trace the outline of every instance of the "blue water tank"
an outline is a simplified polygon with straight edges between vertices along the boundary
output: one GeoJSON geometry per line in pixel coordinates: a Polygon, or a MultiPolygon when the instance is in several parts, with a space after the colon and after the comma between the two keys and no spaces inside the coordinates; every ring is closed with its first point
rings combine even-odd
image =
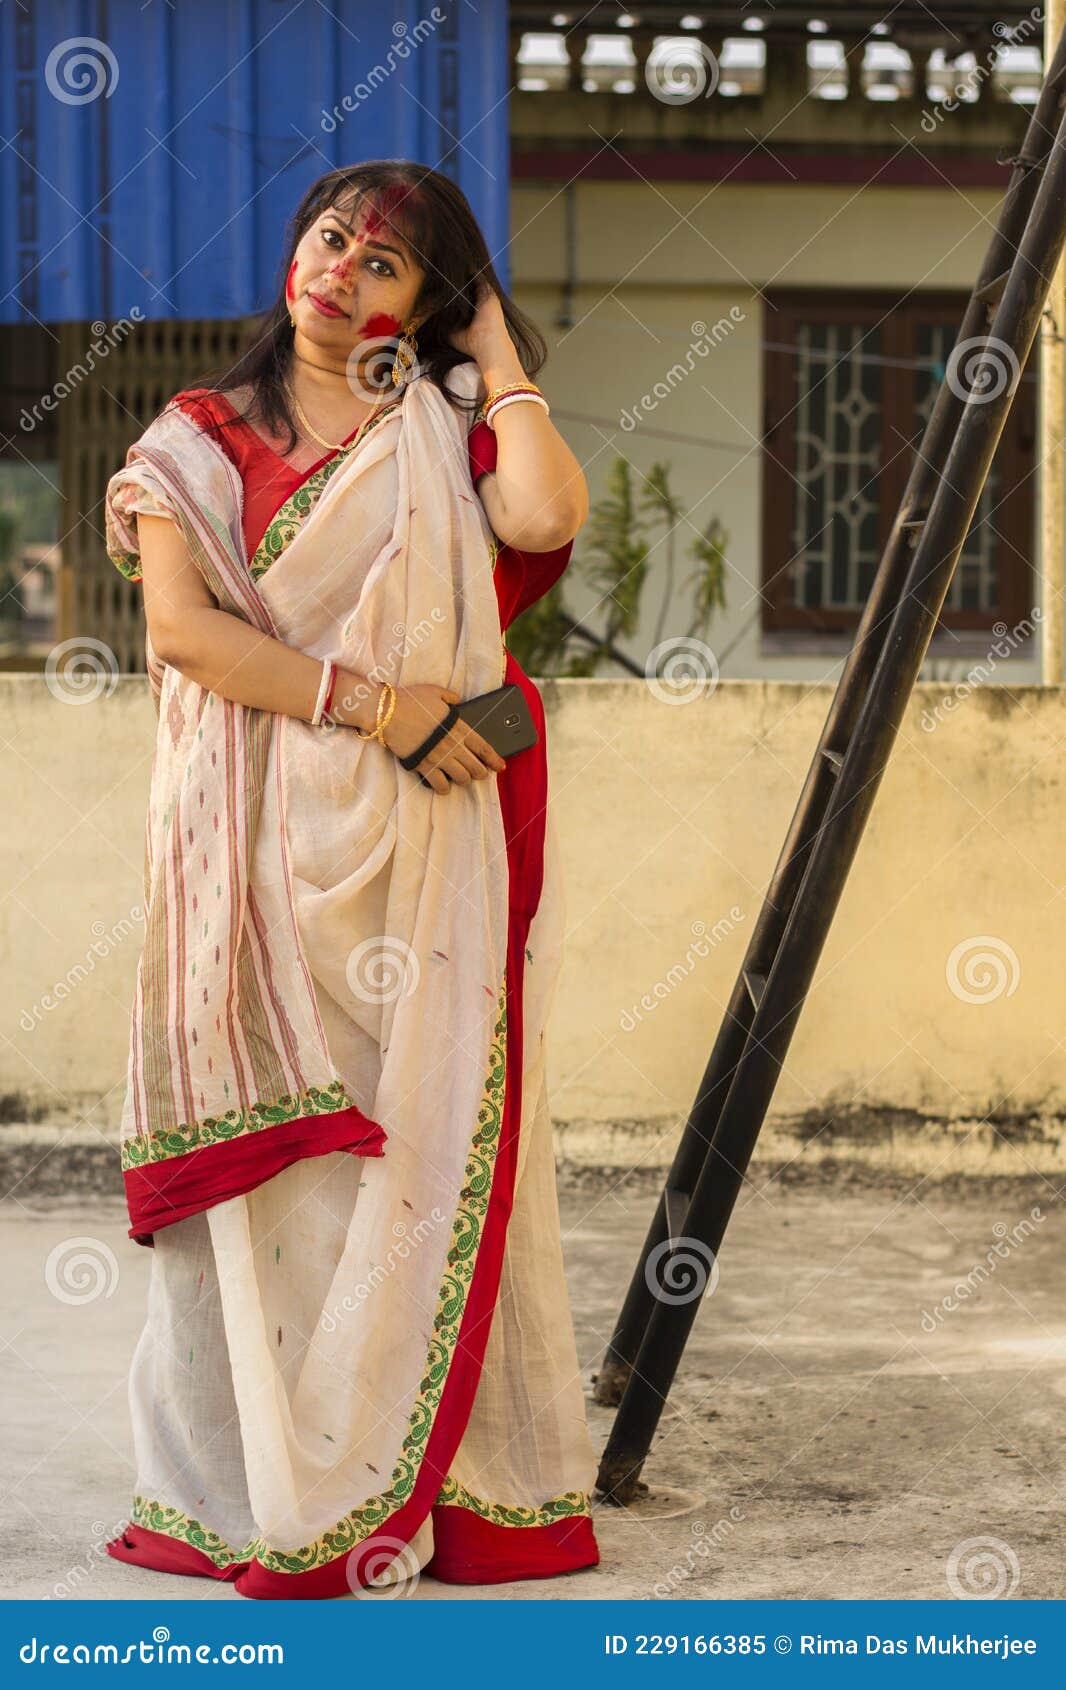
{"type": "Polygon", "coordinates": [[[372,0],[260,0],[111,0],[105,5],[41,0],[35,5],[0,6],[0,263],[3,269],[1,322],[121,319],[137,306],[144,318],[229,318],[257,312],[273,298],[286,223],[308,184],[329,168],[373,158],[402,157],[438,168],[459,184],[469,198],[506,287],[508,173],[507,0],[447,0],[417,6],[372,0]]]}

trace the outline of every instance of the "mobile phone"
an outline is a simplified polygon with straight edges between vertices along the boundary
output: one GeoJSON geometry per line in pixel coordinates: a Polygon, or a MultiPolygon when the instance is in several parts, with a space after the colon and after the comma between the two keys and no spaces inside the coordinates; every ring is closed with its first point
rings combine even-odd
{"type": "Polygon", "coordinates": [[[505,758],[537,744],[539,736],[523,690],[517,683],[511,682],[485,693],[463,701],[457,707],[459,716],[479,733],[497,753],[505,758]]]}

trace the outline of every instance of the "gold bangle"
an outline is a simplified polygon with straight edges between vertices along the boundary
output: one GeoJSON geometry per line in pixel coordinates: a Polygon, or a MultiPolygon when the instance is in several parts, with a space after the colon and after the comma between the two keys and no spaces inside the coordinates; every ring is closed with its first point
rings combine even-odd
{"type": "Polygon", "coordinates": [[[384,738],[384,729],[388,724],[395,710],[397,696],[395,687],[391,683],[385,682],[384,687],[388,691],[389,699],[388,708],[383,717],[382,712],[384,697],[384,690],[378,706],[378,720],[375,731],[375,735],[386,750],[390,750],[384,738]]]}
{"type": "Polygon", "coordinates": [[[365,740],[377,739],[385,748],[390,749],[383,738],[383,730],[390,720],[396,706],[396,690],[392,683],[386,681],[382,683],[377,706],[375,728],[371,730],[365,730],[354,724],[356,733],[365,740]],[[383,719],[383,712],[387,700],[388,710],[383,719]]]}
{"type": "Polygon", "coordinates": [[[527,381],[507,384],[491,391],[487,394],[475,417],[475,421],[484,420],[486,414],[491,405],[498,399],[510,393],[518,391],[534,393],[539,395],[541,391],[535,383],[527,381]]]}

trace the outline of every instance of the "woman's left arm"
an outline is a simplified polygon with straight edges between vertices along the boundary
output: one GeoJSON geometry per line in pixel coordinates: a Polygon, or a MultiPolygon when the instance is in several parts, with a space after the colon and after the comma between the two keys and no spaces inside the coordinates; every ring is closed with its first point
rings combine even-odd
{"type": "MultiPolygon", "coordinates": [[[[589,514],[588,488],[580,464],[540,404],[518,401],[496,411],[492,426],[497,438],[496,470],[479,477],[477,487],[493,532],[503,544],[531,552],[550,552],[571,541],[589,514]]],[[[469,329],[453,337],[454,343],[476,359],[488,392],[512,383],[528,381],[507,328],[498,296],[487,285],[469,329]]]]}

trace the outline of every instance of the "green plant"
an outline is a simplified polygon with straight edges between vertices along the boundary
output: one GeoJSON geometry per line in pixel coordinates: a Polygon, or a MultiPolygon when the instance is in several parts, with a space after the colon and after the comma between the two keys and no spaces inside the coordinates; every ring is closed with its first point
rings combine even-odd
{"type": "MultiPolygon", "coordinates": [[[[638,631],[644,588],[654,573],[652,528],[665,529],[663,595],[649,651],[661,642],[675,594],[677,536],[686,513],[669,486],[669,465],[655,462],[637,489],[630,461],[618,456],[608,471],[604,495],[594,503],[581,537],[582,549],[570,568],[596,592],[603,625],[597,630],[568,610],[564,596],[566,575],[511,625],[506,643],[527,674],[589,676],[610,661],[639,676],[645,667],[618,647],[619,637],[632,638],[638,631]]],[[[725,558],[728,536],[715,516],[691,541],[686,553],[696,565],[680,586],[691,591],[691,617],[684,637],[704,638],[715,610],[725,606],[725,558]]]]}

